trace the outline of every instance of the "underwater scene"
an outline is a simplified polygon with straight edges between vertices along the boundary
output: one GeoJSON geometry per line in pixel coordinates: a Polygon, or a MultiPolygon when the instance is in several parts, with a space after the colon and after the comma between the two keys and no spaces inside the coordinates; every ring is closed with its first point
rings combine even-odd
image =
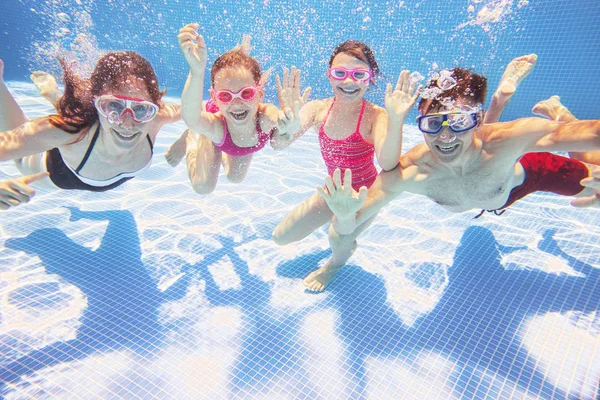
{"type": "Polygon", "coordinates": [[[301,0],[181,1],[6,0],[0,18],[0,322],[0,399],[599,399],[600,386],[600,114],[594,100],[600,88],[594,69],[600,53],[600,3],[595,1],[531,0],[328,1],[301,0]]]}

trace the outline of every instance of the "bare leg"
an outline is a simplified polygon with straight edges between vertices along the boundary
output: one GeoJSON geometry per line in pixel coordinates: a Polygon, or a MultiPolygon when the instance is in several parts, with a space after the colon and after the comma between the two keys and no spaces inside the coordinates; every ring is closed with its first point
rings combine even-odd
{"type": "Polygon", "coordinates": [[[301,240],[325,224],[332,221],[333,214],[326,203],[318,193],[316,193],[292,210],[278,226],[274,230],[272,236],[274,241],[279,245],[284,245],[301,240]]]}
{"type": "Polygon", "coordinates": [[[2,60],[0,60],[0,132],[9,131],[23,124],[29,120],[25,115],[20,107],[15,100],[5,84],[3,77],[4,69],[4,64],[2,60]]]}
{"type": "Polygon", "coordinates": [[[56,108],[57,103],[61,96],[58,87],[56,80],[52,75],[46,72],[40,71],[35,71],[30,75],[30,79],[32,80],[34,84],[40,91],[40,95],[52,104],[56,108]]]}
{"type": "MultiPolygon", "coordinates": [[[[576,121],[577,119],[561,102],[559,96],[553,96],[548,99],[539,102],[533,107],[532,112],[537,115],[559,122],[565,122],[576,121]]],[[[569,156],[574,159],[590,164],[600,165],[600,151],[591,151],[589,152],[570,152],[569,156]]]]}
{"type": "Polygon", "coordinates": [[[310,273],[303,281],[305,286],[310,290],[316,292],[322,292],[336,277],[339,272],[345,265],[356,249],[357,245],[356,240],[360,234],[370,226],[378,214],[375,214],[361,225],[353,232],[349,235],[339,235],[331,226],[329,230],[329,238],[330,246],[333,252],[332,257],[324,266],[310,273]]]}
{"type": "Polygon", "coordinates": [[[245,156],[231,156],[223,153],[222,158],[222,163],[228,180],[233,183],[238,183],[242,182],[247,174],[253,155],[254,154],[250,154],[245,156]]]}
{"type": "Polygon", "coordinates": [[[187,146],[188,134],[189,130],[185,130],[178,140],[170,146],[165,154],[165,157],[167,161],[172,167],[176,167],[180,162],[186,154],[187,146]]]}
{"type": "Polygon", "coordinates": [[[512,60],[507,67],[503,75],[500,83],[493,97],[485,117],[485,123],[494,123],[499,121],[502,113],[521,82],[532,70],[537,60],[537,56],[534,54],[518,57],[512,60]]]}
{"type": "Polygon", "coordinates": [[[193,188],[198,194],[208,194],[215,190],[217,182],[221,161],[221,151],[215,147],[212,141],[205,136],[200,134],[197,140],[194,133],[190,130],[186,130],[187,149],[186,158],[189,178],[193,188]]]}

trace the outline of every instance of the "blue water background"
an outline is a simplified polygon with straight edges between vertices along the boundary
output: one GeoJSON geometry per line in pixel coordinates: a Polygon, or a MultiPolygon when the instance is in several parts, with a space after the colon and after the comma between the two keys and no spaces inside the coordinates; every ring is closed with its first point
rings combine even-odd
{"type": "MultiPolygon", "coordinates": [[[[68,25],[57,21],[56,14],[63,12],[71,15],[78,10],[87,9],[95,25],[89,30],[97,39],[101,50],[136,50],[150,60],[158,73],[160,83],[172,95],[179,95],[184,84],[188,69],[176,43],[177,30],[186,23],[199,22],[209,49],[209,66],[219,54],[237,44],[245,32],[253,35],[254,53],[264,68],[274,67],[277,74],[285,66],[296,65],[304,71],[304,83],[313,87],[313,98],[330,97],[331,90],[325,77],[326,65],[333,48],[342,41],[350,39],[362,40],[371,45],[386,77],[370,95],[371,100],[381,104],[383,99],[382,89],[387,81],[394,81],[402,69],[418,70],[426,76],[435,62],[442,68],[457,65],[471,67],[489,77],[490,95],[498,83],[505,66],[513,57],[534,52],[539,56],[538,64],[504,114],[504,121],[530,115],[530,108],[537,102],[555,94],[581,119],[598,118],[597,106],[592,100],[600,88],[597,69],[600,50],[600,2],[593,0],[571,2],[562,0],[493,0],[474,3],[463,0],[431,1],[282,1],[276,0],[183,2],[170,0],[158,3],[146,1],[79,3],[69,0],[54,2],[6,0],[0,18],[0,55],[6,62],[6,79],[25,80],[31,70],[51,66],[58,73],[57,63],[52,60],[36,58],[32,43],[56,41],[55,31],[64,26],[76,32],[75,17],[68,25]],[[508,3],[498,22],[489,23],[488,33],[479,25],[456,28],[469,20],[468,6],[473,5],[477,13],[487,3],[489,8],[508,3]]],[[[274,79],[266,98],[275,101],[274,79]]],[[[74,38],[72,34],[61,38],[63,44],[74,38]]]]}

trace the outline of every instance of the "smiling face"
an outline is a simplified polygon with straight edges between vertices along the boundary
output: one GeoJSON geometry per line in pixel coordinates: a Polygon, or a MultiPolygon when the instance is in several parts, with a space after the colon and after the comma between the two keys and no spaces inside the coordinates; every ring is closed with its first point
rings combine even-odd
{"type": "MultiPolygon", "coordinates": [[[[443,163],[460,163],[463,156],[471,146],[473,144],[475,132],[479,130],[483,124],[483,111],[476,112],[476,125],[470,129],[460,132],[454,132],[447,124],[447,120],[439,132],[435,133],[427,133],[423,132],[425,142],[430,149],[437,160],[443,163]]],[[[464,113],[464,108],[459,106],[451,109],[442,111],[442,114],[459,113],[464,113]]],[[[428,116],[441,114],[438,110],[433,110],[424,115],[428,116]]]]}
{"type": "Polygon", "coordinates": [[[213,88],[210,90],[212,99],[228,122],[237,125],[244,125],[250,122],[253,123],[258,110],[259,105],[262,101],[264,97],[264,90],[260,86],[255,96],[250,101],[245,101],[238,97],[234,98],[230,103],[220,101],[216,93],[223,90],[239,94],[241,90],[247,87],[258,87],[259,84],[256,82],[252,72],[248,69],[244,67],[225,67],[216,72],[213,78],[213,88]]]}
{"type": "MultiPolygon", "coordinates": [[[[355,81],[349,72],[344,80],[337,80],[330,76],[329,78],[334,94],[339,101],[346,102],[353,102],[362,99],[370,84],[370,81],[355,81]]],[[[370,71],[370,67],[367,63],[362,61],[347,53],[339,53],[333,60],[330,68],[343,68],[348,70],[359,69],[370,71]]]]}
{"type": "MultiPolygon", "coordinates": [[[[108,134],[106,138],[107,141],[114,144],[120,148],[131,149],[141,142],[145,140],[145,136],[150,132],[151,123],[138,123],[134,121],[130,113],[126,112],[121,117],[121,122],[112,122],[106,117],[99,113],[99,119],[102,130],[108,134]]],[[[128,77],[120,84],[118,88],[106,89],[102,91],[99,95],[107,95],[119,97],[133,98],[151,102],[152,100],[150,95],[143,80],[132,77],[128,77]]]]}

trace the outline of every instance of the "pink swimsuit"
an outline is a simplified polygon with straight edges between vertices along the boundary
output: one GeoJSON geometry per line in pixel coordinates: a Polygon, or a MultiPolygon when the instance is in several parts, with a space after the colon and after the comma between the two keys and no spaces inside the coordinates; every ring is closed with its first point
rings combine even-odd
{"type": "Polygon", "coordinates": [[[352,173],[353,187],[356,191],[362,186],[370,187],[377,177],[378,173],[374,163],[374,145],[370,144],[363,139],[360,133],[360,126],[362,119],[366,102],[364,99],[362,105],[355,131],[345,139],[337,140],[332,139],[326,135],[324,128],[332,108],[335,101],[335,97],[319,130],[319,139],[322,156],[328,169],[329,175],[332,175],[336,168],[340,168],[342,173],[342,180],[345,169],[351,169],[352,173]]]}
{"type": "MultiPolygon", "coordinates": [[[[270,134],[262,131],[258,116],[256,119],[256,129],[258,136],[258,143],[251,147],[241,147],[236,145],[233,141],[228,131],[226,121],[224,116],[222,116],[222,120],[224,128],[224,134],[223,141],[219,144],[214,143],[216,147],[227,154],[233,156],[243,156],[257,152],[264,147],[270,138],[270,134]]],[[[209,100],[206,105],[206,111],[214,114],[218,112],[219,110],[212,100],[209,100]]]]}

